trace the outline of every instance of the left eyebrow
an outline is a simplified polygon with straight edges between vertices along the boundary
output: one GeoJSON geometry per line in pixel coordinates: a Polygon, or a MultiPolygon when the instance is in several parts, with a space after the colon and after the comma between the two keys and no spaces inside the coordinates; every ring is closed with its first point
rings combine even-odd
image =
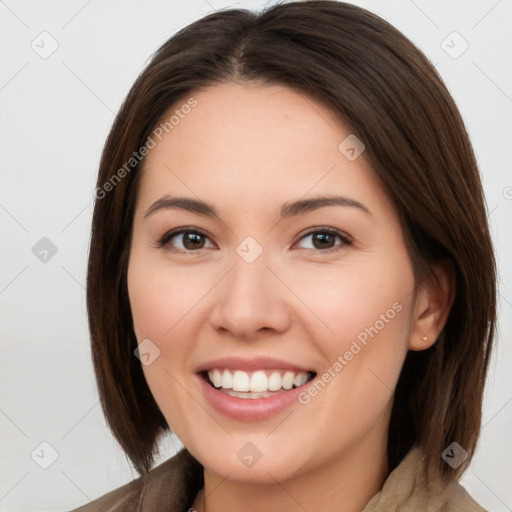
{"type": "Polygon", "coordinates": [[[281,219],[297,215],[324,207],[329,206],[344,206],[357,208],[372,216],[371,212],[361,203],[355,200],[341,196],[325,196],[303,200],[299,200],[292,203],[286,203],[281,209],[281,219]]]}
{"type": "MultiPolygon", "coordinates": [[[[341,206],[358,208],[367,214],[372,216],[371,212],[361,203],[353,199],[340,196],[324,196],[315,198],[300,200],[290,203],[285,203],[281,208],[281,219],[298,215],[324,207],[331,206],[341,206]]],[[[218,217],[218,211],[213,205],[193,198],[164,196],[153,203],[149,208],[144,215],[145,218],[160,210],[169,209],[182,209],[208,217],[218,217]]]]}

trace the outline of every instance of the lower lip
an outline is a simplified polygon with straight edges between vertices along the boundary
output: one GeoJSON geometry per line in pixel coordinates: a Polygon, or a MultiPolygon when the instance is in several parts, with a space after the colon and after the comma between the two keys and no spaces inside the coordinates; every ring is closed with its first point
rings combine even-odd
{"type": "Polygon", "coordinates": [[[294,403],[298,403],[298,396],[310,382],[308,382],[301,386],[287,391],[281,392],[269,397],[254,399],[232,397],[218,390],[212,386],[200,375],[196,374],[202,391],[209,402],[218,412],[228,417],[239,420],[248,421],[252,421],[263,420],[279,413],[294,403]]]}

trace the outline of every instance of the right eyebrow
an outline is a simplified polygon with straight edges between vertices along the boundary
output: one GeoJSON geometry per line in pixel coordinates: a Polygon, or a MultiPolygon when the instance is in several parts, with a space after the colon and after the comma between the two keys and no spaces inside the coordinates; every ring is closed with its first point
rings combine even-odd
{"type": "Polygon", "coordinates": [[[181,209],[209,217],[218,217],[218,213],[215,207],[212,205],[196,199],[181,197],[174,197],[164,196],[153,203],[149,208],[144,215],[144,219],[158,211],[166,209],[181,209]]]}

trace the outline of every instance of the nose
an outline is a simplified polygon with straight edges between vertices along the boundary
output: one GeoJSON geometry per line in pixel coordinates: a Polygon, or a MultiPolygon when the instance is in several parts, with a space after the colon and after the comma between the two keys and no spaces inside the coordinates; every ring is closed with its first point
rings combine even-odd
{"type": "Polygon", "coordinates": [[[270,267],[264,252],[256,261],[249,263],[236,254],[231,270],[217,286],[217,292],[215,298],[216,303],[211,312],[210,323],[215,330],[230,333],[234,338],[248,340],[260,336],[264,333],[282,333],[290,327],[291,315],[290,292],[276,276],[280,271],[270,267]]]}

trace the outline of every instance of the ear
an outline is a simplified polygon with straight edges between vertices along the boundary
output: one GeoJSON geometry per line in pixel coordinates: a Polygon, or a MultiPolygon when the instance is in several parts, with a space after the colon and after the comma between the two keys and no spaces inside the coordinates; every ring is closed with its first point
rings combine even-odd
{"type": "Polygon", "coordinates": [[[424,283],[421,286],[417,293],[410,339],[409,344],[409,349],[416,351],[424,350],[429,348],[434,344],[445,325],[455,297],[455,277],[453,267],[450,263],[446,263],[437,265],[433,270],[434,275],[424,283]]]}

